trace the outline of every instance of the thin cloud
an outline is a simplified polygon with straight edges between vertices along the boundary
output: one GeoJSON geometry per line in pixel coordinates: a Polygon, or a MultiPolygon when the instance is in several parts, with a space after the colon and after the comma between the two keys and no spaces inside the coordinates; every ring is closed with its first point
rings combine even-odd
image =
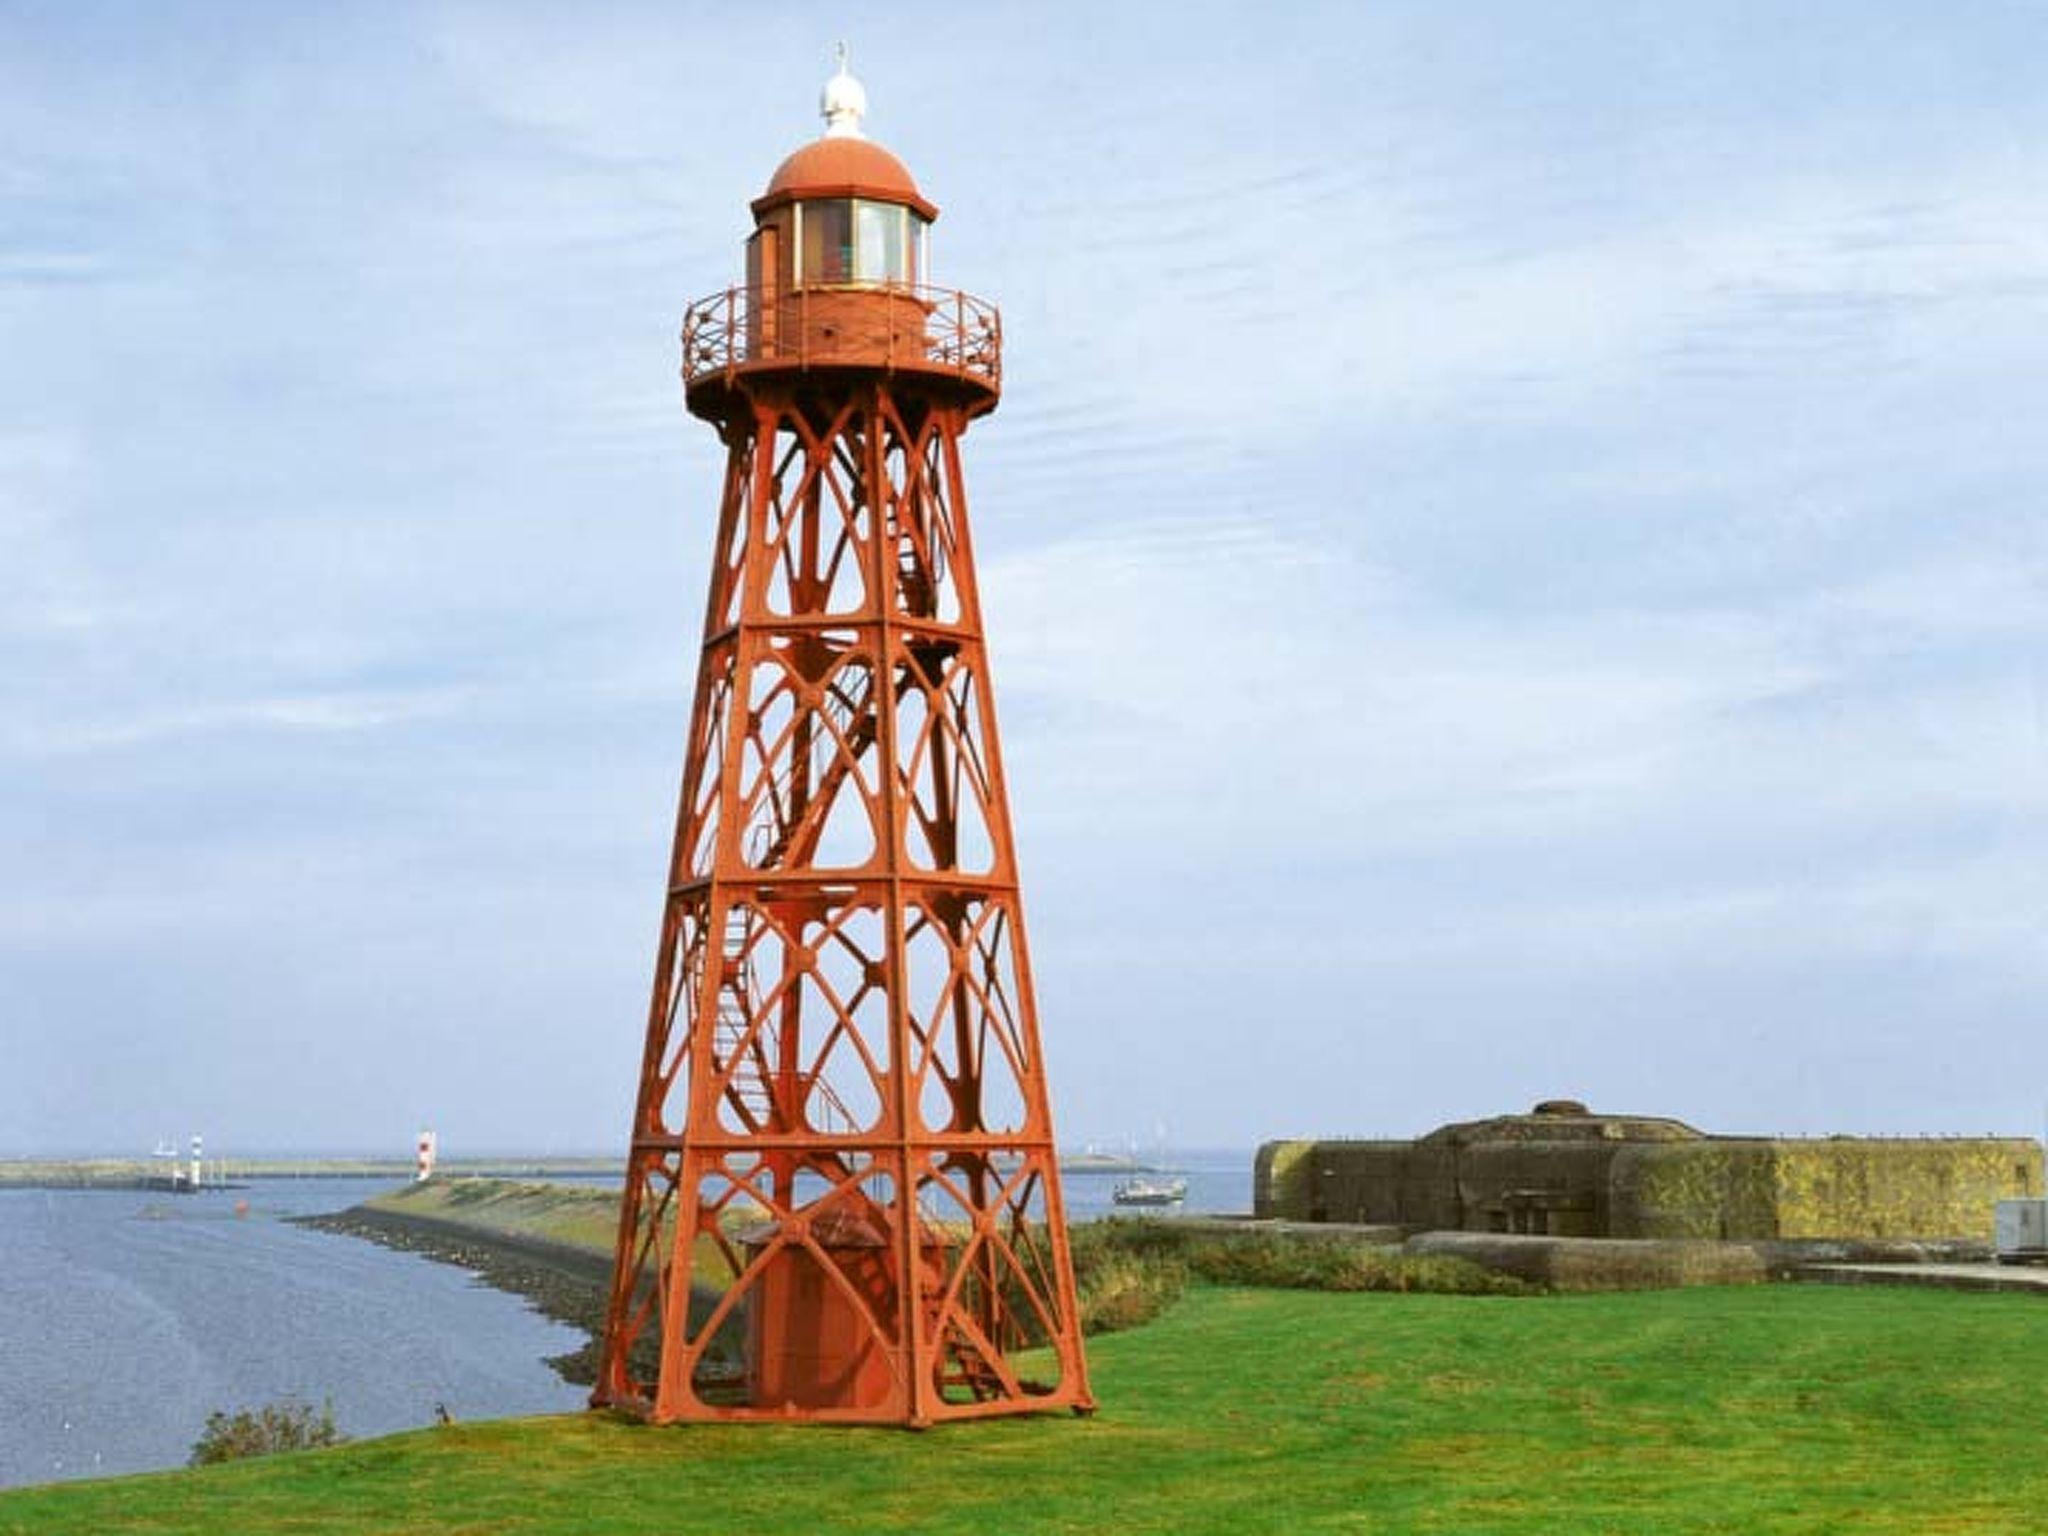
{"type": "Polygon", "coordinates": [[[462,690],[433,690],[404,694],[340,694],[285,696],[209,703],[94,718],[82,717],[47,727],[17,726],[0,739],[0,754],[16,758],[41,759],[125,751],[178,739],[225,734],[356,734],[447,717],[460,711],[471,697],[462,690]]]}
{"type": "MultiPolygon", "coordinates": [[[[944,208],[935,275],[1003,302],[1007,395],[965,452],[1062,1131],[1103,1140],[1163,1116],[1197,1140],[1430,1123],[1571,1086],[1715,1124],[1838,1125],[1844,1102],[1882,1122],[2032,1124],[2023,1087],[2048,1069],[2021,1002],[2042,988],[2044,718],[2042,449],[2019,411],[2048,361],[2048,206],[2024,147],[2048,132],[2019,12],[1957,26],[1906,7],[1804,7],[1756,48],[1753,20],[1699,11],[1568,27],[1514,9],[1403,5],[1230,12],[1167,30],[1142,11],[877,16],[856,49],[876,129],[944,208]],[[1975,1053],[1933,1090],[1893,1045],[1918,1029],[1975,1053]],[[1326,1070],[1246,1092],[1284,1054],[1326,1070]]],[[[245,6],[202,29],[173,8],[25,15],[0,66],[0,651],[0,821],[10,963],[0,970],[0,1126],[113,1144],[179,1101],[237,1141],[406,1142],[421,1106],[394,1102],[384,1045],[454,1140],[615,1145],[623,1133],[697,648],[722,449],[681,404],[674,329],[688,299],[738,279],[748,200],[803,136],[835,23],[822,10],[710,16],[647,3],[551,13],[465,5],[323,12],[245,6]],[[126,1088],[107,1016],[206,1045],[126,1088]],[[45,1105],[44,1084],[91,1079],[91,1104],[45,1105]],[[468,1066],[480,1030],[494,1042],[489,1093],[468,1066]]]]}

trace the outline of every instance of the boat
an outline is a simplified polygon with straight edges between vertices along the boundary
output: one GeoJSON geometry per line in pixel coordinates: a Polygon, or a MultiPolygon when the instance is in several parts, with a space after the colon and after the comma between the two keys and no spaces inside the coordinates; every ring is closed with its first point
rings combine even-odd
{"type": "Polygon", "coordinates": [[[1184,1200],[1186,1192],[1186,1180],[1181,1178],[1157,1179],[1138,1176],[1120,1182],[1111,1190],[1114,1204],[1126,1206],[1159,1207],[1178,1205],[1184,1200]]]}

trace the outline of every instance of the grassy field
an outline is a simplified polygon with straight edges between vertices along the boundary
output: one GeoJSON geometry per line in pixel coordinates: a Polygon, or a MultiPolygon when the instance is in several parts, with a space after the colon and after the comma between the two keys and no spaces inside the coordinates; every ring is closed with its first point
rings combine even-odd
{"type": "Polygon", "coordinates": [[[222,1468],[0,1494],[0,1533],[249,1532],[623,1533],[628,1532],[1141,1532],[1780,1533],[2040,1532],[2048,1487],[2036,1441],[2048,1413],[2048,1310],[2038,1298],[1812,1286],[1717,1289],[1538,1298],[1350,1294],[1198,1287],[1155,1324],[1093,1344],[1099,1417],[1016,1421],[927,1432],[647,1428],[592,1415],[468,1425],[222,1468]]]}

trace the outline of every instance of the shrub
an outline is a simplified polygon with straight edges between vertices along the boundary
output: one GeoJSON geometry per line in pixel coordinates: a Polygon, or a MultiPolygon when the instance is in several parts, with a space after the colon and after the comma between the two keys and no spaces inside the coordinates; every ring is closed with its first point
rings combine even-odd
{"type": "Polygon", "coordinates": [[[1103,1250],[1078,1266],[1076,1279],[1082,1332],[1092,1335],[1134,1328],[1152,1320],[1180,1298],[1186,1285],[1186,1268],[1174,1260],[1103,1250]]]}
{"type": "Polygon", "coordinates": [[[1543,1288],[1458,1257],[1406,1254],[1396,1249],[1340,1239],[1259,1231],[1229,1232],[1166,1221],[1111,1219],[1074,1227],[1073,1250],[1086,1323],[1092,1277],[1111,1316],[1120,1311],[1119,1293],[1133,1285],[1126,1268],[1157,1276],[1158,1306],[1135,1321],[1144,1321],[1175,1299],[1188,1278],[1228,1285],[1344,1291],[1386,1291],[1478,1295],[1530,1294],[1543,1288]]]}
{"type": "Polygon", "coordinates": [[[242,1410],[231,1414],[218,1410],[208,1415],[202,1435],[193,1447],[188,1465],[203,1466],[272,1453],[338,1445],[346,1439],[336,1426],[331,1399],[324,1402],[317,1412],[311,1405],[288,1399],[253,1410],[242,1410]]]}
{"type": "MultiPolygon", "coordinates": [[[[1190,1281],[1245,1287],[1479,1295],[1542,1294],[1544,1286],[1490,1270],[1463,1257],[1415,1254],[1340,1238],[1274,1233],[1253,1228],[1239,1232],[1153,1219],[1110,1218],[1073,1225],[1068,1231],[1083,1333],[1094,1335],[1134,1328],[1153,1320],[1180,1299],[1190,1281]]],[[[1020,1292],[1007,1297],[1012,1317],[1029,1319],[1032,1311],[1020,1292]]],[[[1044,1343],[1038,1329],[1027,1328],[1017,1343],[1044,1343]]]]}
{"type": "Polygon", "coordinates": [[[1189,1268],[1201,1278],[1221,1284],[1350,1292],[1381,1291],[1471,1295],[1526,1295],[1541,1289],[1524,1280],[1492,1271],[1464,1258],[1406,1254],[1394,1249],[1320,1239],[1259,1234],[1246,1236],[1198,1237],[1189,1244],[1189,1268]]]}

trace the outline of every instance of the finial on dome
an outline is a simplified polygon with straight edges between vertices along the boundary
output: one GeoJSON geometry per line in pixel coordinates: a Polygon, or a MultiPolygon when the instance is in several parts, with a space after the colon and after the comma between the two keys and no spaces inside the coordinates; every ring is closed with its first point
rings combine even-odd
{"type": "Polygon", "coordinates": [[[849,73],[847,45],[842,41],[837,44],[837,72],[824,86],[821,96],[821,114],[827,123],[825,137],[864,138],[860,122],[866,110],[866,94],[859,81],[849,73]]]}

